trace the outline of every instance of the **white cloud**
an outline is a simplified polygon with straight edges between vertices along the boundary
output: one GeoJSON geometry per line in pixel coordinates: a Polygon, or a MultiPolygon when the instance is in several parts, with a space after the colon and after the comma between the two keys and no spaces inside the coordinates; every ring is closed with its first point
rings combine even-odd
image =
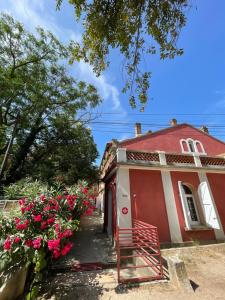
{"type": "Polygon", "coordinates": [[[82,79],[82,78],[86,80],[96,86],[100,94],[107,102],[110,105],[108,111],[113,110],[121,113],[120,117],[124,117],[126,116],[126,112],[125,111],[122,107],[119,97],[119,92],[118,90],[113,84],[109,83],[105,75],[102,75],[98,77],[95,75],[90,65],[82,61],[76,66],[78,67],[77,72],[80,78],[82,79]]]}
{"type": "MultiPolygon", "coordinates": [[[[55,12],[53,9],[50,14],[46,1],[42,0],[9,0],[3,3],[0,3],[0,10],[11,14],[15,18],[22,22],[29,31],[35,32],[35,28],[39,26],[54,33],[58,38],[64,42],[71,40],[81,41],[81,33],[75,30],[71,30],[71,28],[67,28],[59,23],[59,19],[62,23],[62,21],[59,16],[59,12],[55,12]]],[[[107,101],[110,106],[108,110],[113,110],[121,113],[123,118],[126,114],[126,113],[122,107],[120,101],[119,96],[119,92],[116,86],[109,82],[106,76],[104,75],[97,77],[94,73],[90,65],[83,62],[76,64],[78,67],[76,74],[79,78],[77,79],[88,81],[96,86],[99,92],[103,99],[107,101]]]]}
{"type": "Polygon", "coordinates": [[[52,32],[59,38],[64,41],[72,40],[81,41],[81,34],[77,32],[59,25],[58,26],[56,18],[53,15],[49,13],[46,4],[45,0],[8,0],[7,5],[5,1],[5,3],[0,4],[0,10],[10,14],[15,18],[22,22],[29,31],[35,32],[35,28],[41,27],[52,32]]]}

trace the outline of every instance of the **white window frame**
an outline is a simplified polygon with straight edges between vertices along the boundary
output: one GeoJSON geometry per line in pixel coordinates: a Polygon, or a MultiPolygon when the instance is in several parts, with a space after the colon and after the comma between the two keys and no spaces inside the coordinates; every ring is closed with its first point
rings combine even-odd
{"type": "Polygon", "coordinates": [[[186,227],[190,230],[191,228],[195,226],[199,226],[201,224],[199,216],[198,210],[193,192],[190,194],[186,194],[184,190],[183,185],[186,185],[190,189],[192,190],[189,185],[183,182],[179,181],[178,183],[180,194],[183,211],[185,220],[186,227]],[[191,218],[191,213],[188,206],[188,202],[186,198],[191,197],[193,201],[194,206],[196,213],[198,221],[193,221],[191,218]]]}
{"type": "Polygon", "coordinates": [[[192,138],[188,138],[186,139],[181,139],[180,142],[182,153],[194,153],[199,154],[206,155],[206,153],[204,149],[203,144],[198,140],[193,140],[192,138]],[[184,148],[183,143],[187,143],[186,144],[188,151],[185,151],[184,148]],[[190,150],[190,144],[188,143],[192,143],[193,148],[194,152],[190,150]],[[201,152],[198,151],[197,144],[199,144],[201,149],[201,152]]]}

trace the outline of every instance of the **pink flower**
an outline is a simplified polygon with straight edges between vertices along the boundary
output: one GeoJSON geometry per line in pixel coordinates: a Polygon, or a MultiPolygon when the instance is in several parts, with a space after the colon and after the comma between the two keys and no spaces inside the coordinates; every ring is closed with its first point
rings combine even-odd
{"type": "Polygon", "coordinates": [[[73,245],[73,243],[69,242],[69,243],[65,245],[61,252],[63,256],[64,256],[69,253],[73,245]]]}
{"type": "Polygon", "coordinates": [[[39,249],[41,246],[42,237],[38,237],[37,239],[33,240],[32,245],[33,243],[33,248],[35,249],[39,249]]]}
{"type": "Polygon", "coordinates": [[[54,240],[49,240],[48,242],[48,246],[49,250],[52,250],[50,251],[57,249],[59,247],[60,243],[60,239],[56,239],[54,240]]]}
{"type": "Polygon", "coordinates": [[[72,230],[68,229],[67,229],[62,233],[62,237],[66,237],[67,238],[72,236],[73,234],[72,230]]]}
{"type": "Polygon", "coordinates": [[[58,195],[57,197],[57,201],[58,199],[60,201],[63,197],[60,195],[58,195]]]}
{"type": "Polygon", "coordinates": [[[39,215],[35,216],[34,217],[34,221],[37,222],[41,222],[42,221],[42,217],[40,213],[39,215]]]}
{"type": "Polygon", "coordinates": [[[21,206],[25,205],[25,201],[26,202],[24,198],[19,200],[19,205],[21,206]]]}
{"type": "Polygon", "coordinates": [[[15,245],[16,244],[20,242],[21,240],[21,238],[19,237],[15,237],[14,240],[15,245]]]}
{"type": "Polygon", "coordinates": [[[9,237],[8,236],[4,243],[3,248],[4,246],[4,249],[9,251],[11,248],[11,241],[9,237]]]}
{"type": "Polygon", "coordinates": [[[54,249],[53,251],[53,255],[52,255],[54,259],[58,259],[59,258],[61,254],[59,249],[54,249]]]}

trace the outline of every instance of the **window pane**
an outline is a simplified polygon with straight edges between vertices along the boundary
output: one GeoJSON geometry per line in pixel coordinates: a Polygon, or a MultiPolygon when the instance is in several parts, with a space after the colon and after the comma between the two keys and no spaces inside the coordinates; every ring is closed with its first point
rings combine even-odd
{"type": "Polygon", "coordinates": [[[187,186],[183,184],[182,186],[185,193],[186,194],[190,194],[188,195],[192,194],[192,193],[191,189],[187,186]]]}
{"type": "Polygon", "coordinates": [[[193,143],[190,141],[189,142],[190,151],[192,152],[195,152],[193,143]]]}
{"type": "Polygon", "coordinates": [[[187,201],[188,207],[190,212],[191,220],[194,221],[198,222],[197,212],[196,212],[193,198],[191,197],[187,197],[187,201]]]}

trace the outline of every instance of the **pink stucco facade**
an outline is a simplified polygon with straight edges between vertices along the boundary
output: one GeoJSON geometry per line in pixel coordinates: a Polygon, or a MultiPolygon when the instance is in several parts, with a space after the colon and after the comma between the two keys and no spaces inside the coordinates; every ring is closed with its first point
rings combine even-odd
{"type": "MultiPolygon", "coordinates": [[[[117,163],[114,169],[113,177],[107,179],[106,188],[109,189],[110,184],[114,181],[113,208],[113,222],[114,232],[121,214],[117,207],[119,201],[130,201],[131,209],[131,217],[153,225],[157,227],[161,243],[169,243],[195,241],[206,242],[221,239],[225,239],[224,233],[225,229],[225,158],[217,159],[218,154],[221,158],[225,151],[225,144],[217,139],[193,127],[186,124],[182,124],[164,130],[123,141],[119,143],[117,152],[122,148],[123,156],[123,161],[117,153],[117,163]],[[147,156],[141,161],[140,157],[131,161],[126,158],[124,151],[134,152],[157,153],[159,159],[152,162],[151,155],[147,156]],[[185,161],[168,163],[165,155],[168,153],[175,153],[180,155],[181,159],[187,155],[192,156],[193,163],[185,161]],[[194,151],[187,153],[187,149],[181,145],[181,141],[190,139],[196,142],[196,146],[194,151]],[[127,170],[126,180],[117,181],[119,170],[127,170]],[[201,157],[213,159],[213,164],[211,161],[202,163],[201,157]],[[192,194],[184,193],[184,186],[188,187],[192,194]],[[196,220],[192,219],[195,212],[197,215],[196,220]],[[199,147],[198,141],[203,145],[199,147]],[[150,161],[145,161],[148,156],[150,161]]],[[[107,197],[106,195],[105,216],[105,224],[107,227],[107,197]]]]}

